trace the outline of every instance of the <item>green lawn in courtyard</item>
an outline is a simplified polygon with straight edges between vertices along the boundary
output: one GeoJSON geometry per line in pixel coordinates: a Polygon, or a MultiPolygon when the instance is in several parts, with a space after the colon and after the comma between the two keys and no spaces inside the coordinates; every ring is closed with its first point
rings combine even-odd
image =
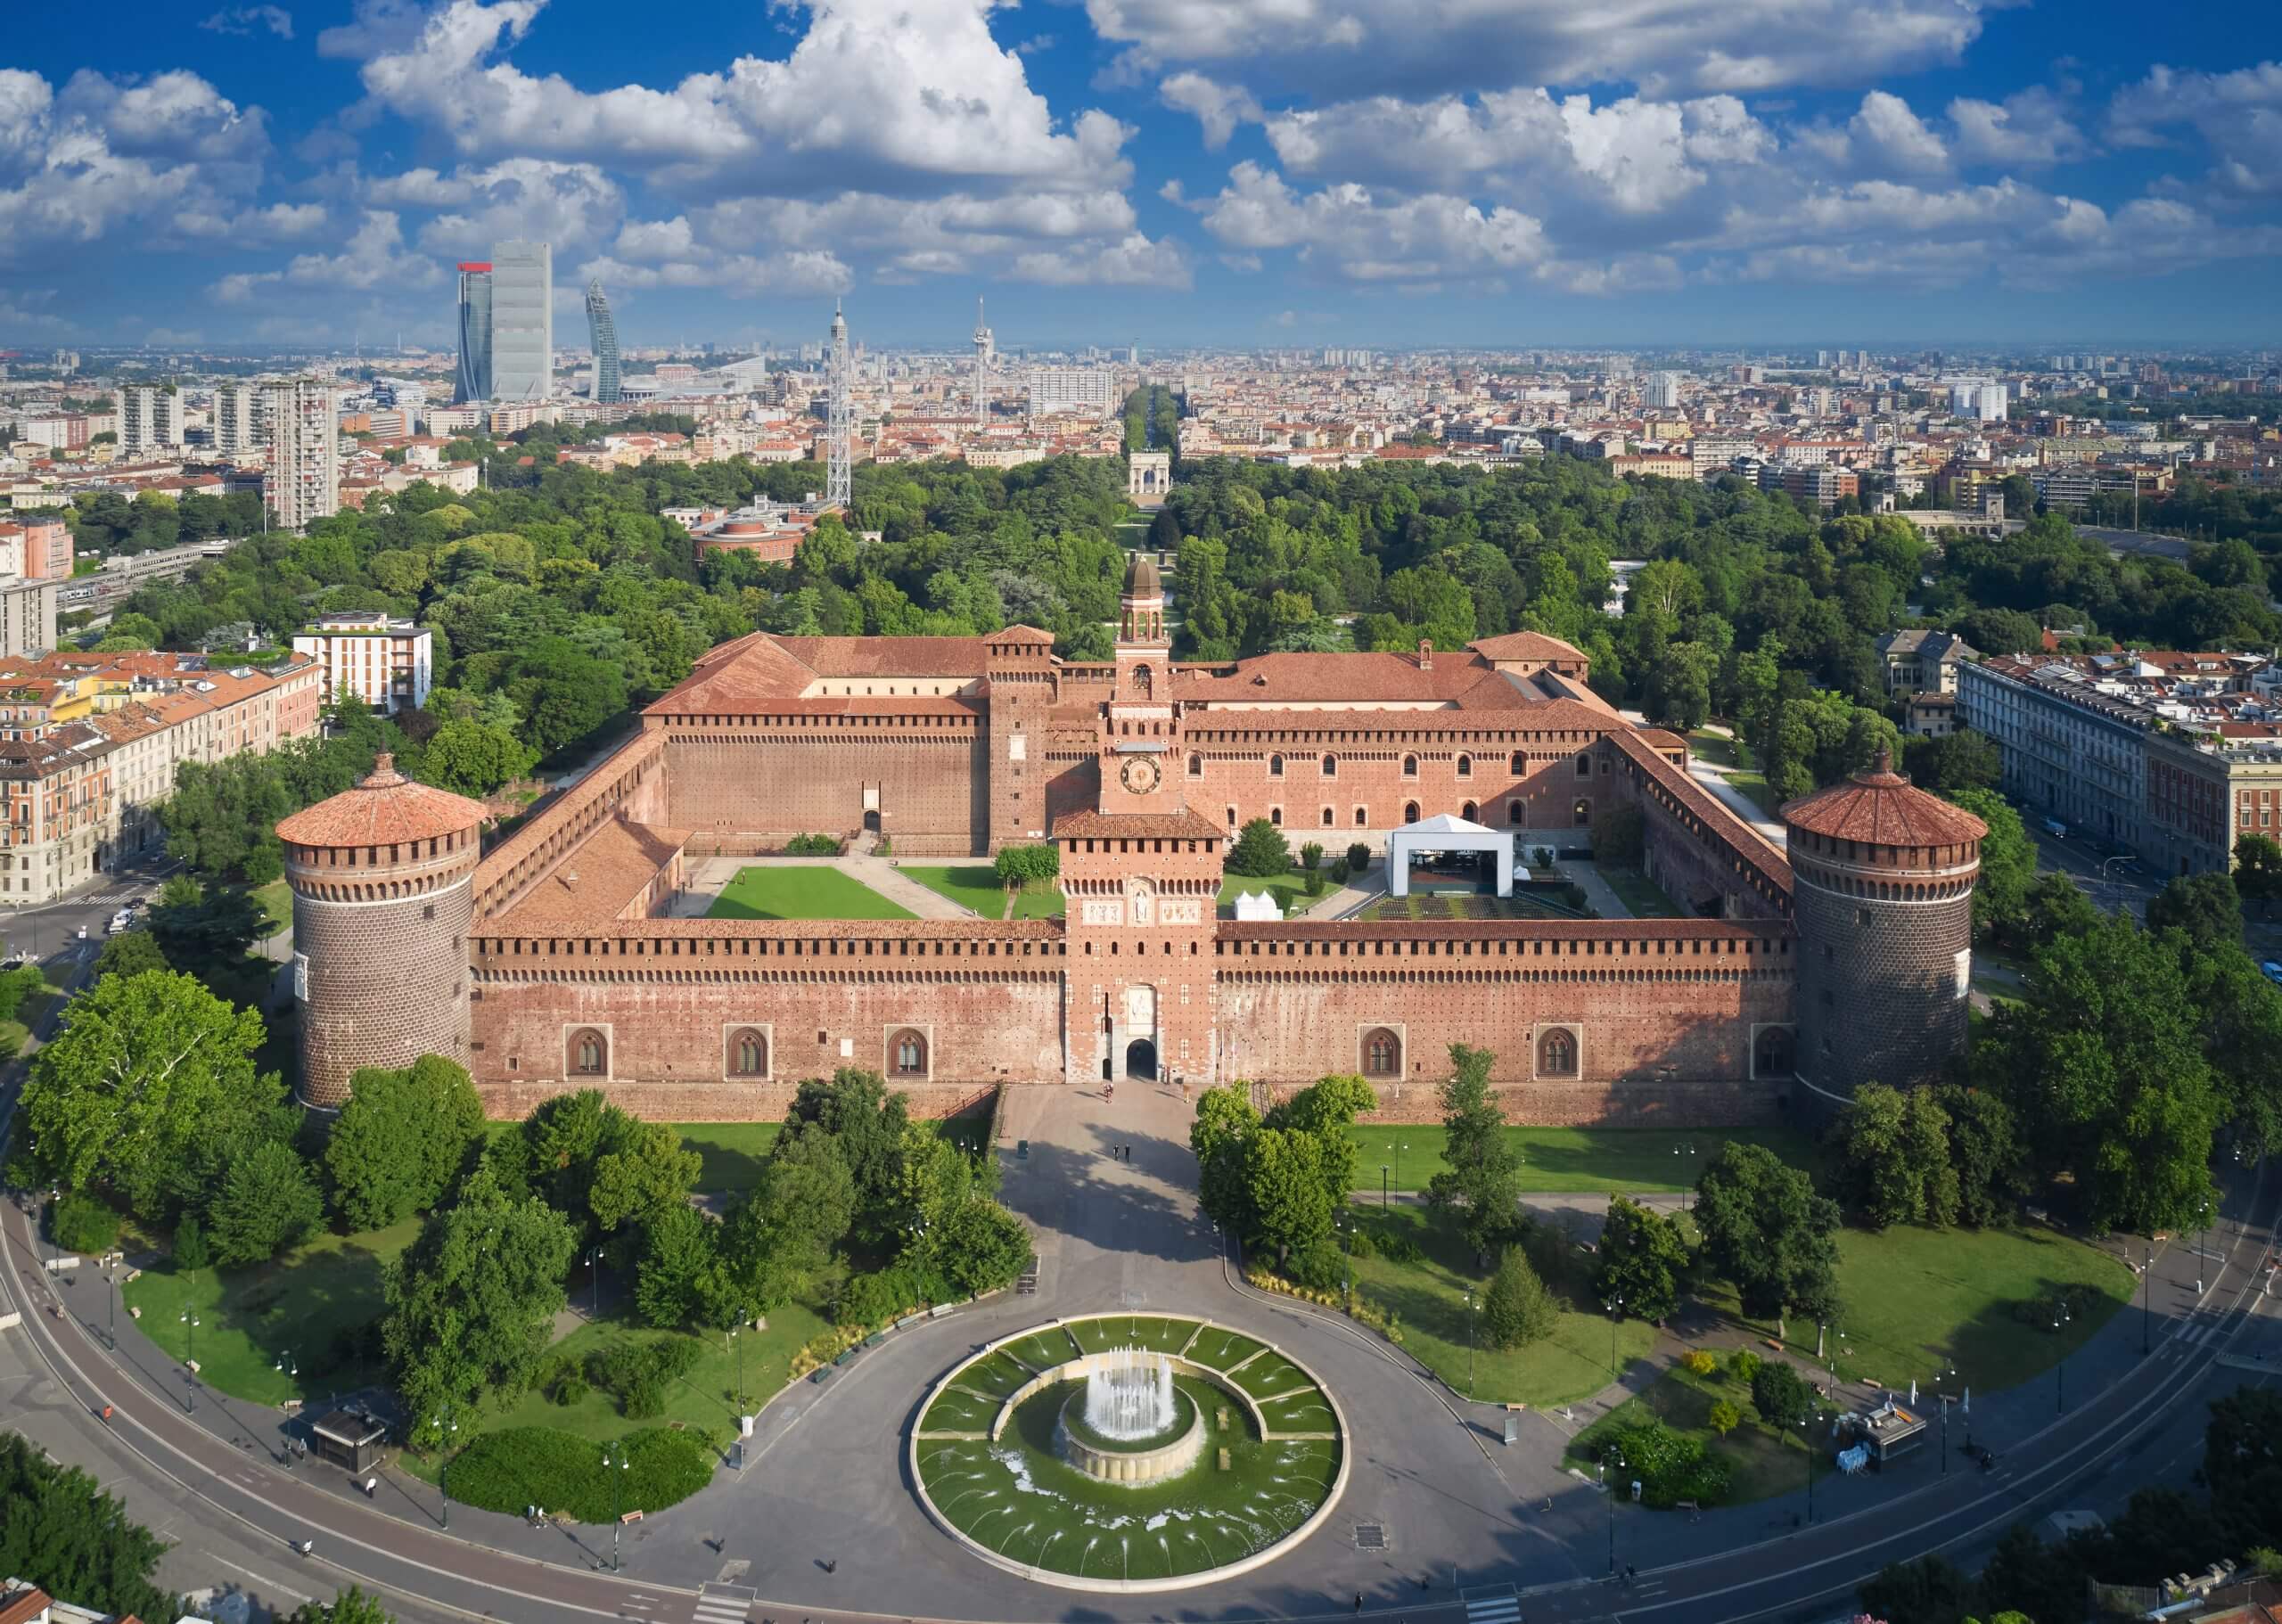
{"type": "Polygon", "coordinates": [[[695,1187],[699,1193],[742,1193],[754,1188],[759,1184],[765,1162],[783,1128],[780,1122],[749,1123],[678,1123],[670,1125],[682,1136],[685,1147],[699,1152],[703,1161],[695,1187]]]}
{"type": "Polygon", "coordinates": [[[1071,1361],[1079,1356],[1081,1350],[1063,1328],[1049,1326],[1007,1344],[1002,1350],[1036,1372],[1043,1372],[1071,1361]]]}
{"type": "Polygon", "coordinates": [[[1120,1348],[1133,1347],[1178,1354],[1195,1333],[1195,1321],[1137,1315],[1112,1315],[1071,1322],[1064,1328],[1088,1353],[1120,1348]]]}
{"type": "Polygon", "coordinates": [[[1296,869],[1268,877],[1227,875],[1218,897],[1220,916],[1233,918],[1235,900],[1241,894],[1255,894],[1266,890],[1274,893],[1286,917],[1309,906],[1335,890],[1327,874],[1328,865],[1335,854],[1326,850],[1324,890],[1320,897],[1310,898],[1305,892],[1303,874],[1296,869]]]}
{"type": "Polygon", "coordinates": [[[1598,875],[1613,890],[1629,913],[1635,918],[1678,918],[1688,916],[1687,911],[1675,903],[1656,882],[1637,868],[1609,865],[1597,867],[1598,875]]]}
{"type": "Polygon", "coordinates": [[[1228,1330],[1214,1328],[1200,1332],[1186,1351],[1186,1356],[1190,1361],[1227,1371],[1258,1351],[1264,1345],[1255,1340],[1228,1330]]]}
{"type": "MultiPolygon", "coordinates": [[[[2032,1224],[2009,1229],[1893,1227],[1879,1233],[1848,1227],[1839,1234],[1838,1287],[1843,1317],[1825,1341],[1826,1359],[1844,1382],[1871,1381],[1906,1391],[1913,1379],[1928,1387],[1943,1370],[1956,1369],[1955,1386],[1994,1392],[2039,1376],[2084,1343],[2131,1296],[2136,1277],[2111,1255],[2048,1226],[2032,1224]],[[2086,1309],[2056,1333],[2046,1320],[2029,1324],[2015,1309],[2070,1287],[2079,1288],[2086,1309]]],[[[1742,1319],[1730,1290],[1713,1283],[1700,1292],[1704,1300],[1750,1328],[1726,1340],[1731,1346],[1773,1333],[1773,1326],[1742,1319]]],[[[1810,1359],[1816,1349],[1816,1325],[1794,1322],[1787,1326],[1790,1344],[1810,1359]]]]}
{"type": "Polygon", "coordinates": [[[1693,758],[1711,765],[1736,768],[1742,764],[1742,745],[1730,735],[1717,734],[1700,728],[1687,734],[1687,741],[1693,758]]]}
{"type": "MultiPolygon", "coordinates": [[[[1506,1139],[1521,1161],[1520,1186],[1523,1192],[1670,1192],[1692,1188],[1702,1169],[1728,1140],[1765,1144],[1791,1164],[1813,1169],[1817,1155],[1806,1136],[1785,1128],[1746,1128],[1688,1131],[1651,1128],[1507,1127],[1506,1139]]],[[[1359,1191],[1377,1192],[1383,1164],[1387,1169],[1387,1189],[1399,1192],[1423,1189],[1441,1164],[1445,1130],[1438,1124],[1357,1126],[1350,1130],[1359,1149],[1359,1191]]]]}
{"type": "Polygon", "coordinates": [[[1748,798],[1771,818],[1779,811],[1781,798],[1761,774],[1755,771],[1736,771],[1727,775],[1727,780],[1733,787],[1748,798]]]}
{"type": "MultiPolygon", "coordinates": [[[[343,1332],[367,1325],[382,1312],[381,1271],[418,1235],[417,1218],[388,1228],[345,1236],[324,1234],[269,1264],[242,1270],[201,1269],[193,1277],[163,1260],[121,1288],[121,1321],[130,1307],[142,1309],[139,1328],[171,1357],[183,1358],[193,1337],[203,1383],[227,1396],[267,1405],[294,1397],[314,1400],[377,1380],[377,1364],[360,1357],[341,1358],[335,1345],[343,1332]],[[291,1352],[300,1372],[297,1380],[272,1368],[279,1357],[291,1352]],[[201,1321],[193,1331],[180,1323],[185,1310],[201,1321]]],[[[100,1276],[87,1275],[78,1290],[102,1290],[100,1276]]],[[[367,1344],[377,1354],[377,1336],[367,1344]]]]}
{"type": "Polygon", "coordinates": [[[822,865],[750,866],[741,870],[709,908],[708,917],[769,920],[907,920],[915,916],[840,870],[822,865]]]}
{"type": "MultiPolygon", "coordinates": [[[[902,865],[899,872],[916,882],[989,920],[1005,918],[1006,894],[990,865],[902,865]]],[[[1062,916],[1064,898],[1054,885],[1027,887],[1017,895],[1014,918],[1029,919],[1062,916]]]]}
{"type": "MultiPolygon", "coordinates": [[[[1654,1326],[1629,1319],[1617,1323],[1613,1345],[1608,1315],[1566,1306],[1548,1337],[1514,1350],[1498,1350],[1482,1344],[1463,1296],[1470,1290],[1478,1304],[1487,1282],[1461,1236],[1442,1215],[1410,1207],[1369,1211],[1364,1222],[1369,1233],[1404,1234],[1419,1244],[1425,1257],[1422,1264],[1398,1264],[1383,1256],[1353,1259],[1355,1290],[1374,1307],[1400,1316],[1406,1349],[1457,1390],[1491,1402],[1523,1402],[1542,1407],[1584,1398],[1613,1382],[1611,1349],[1620,1368],[1650,1351],[1657,1334],[1654,1326]]],[[[1243,1382],[1255,1366],[1248,1366],[1236,1378],[1243,1382]]]]}

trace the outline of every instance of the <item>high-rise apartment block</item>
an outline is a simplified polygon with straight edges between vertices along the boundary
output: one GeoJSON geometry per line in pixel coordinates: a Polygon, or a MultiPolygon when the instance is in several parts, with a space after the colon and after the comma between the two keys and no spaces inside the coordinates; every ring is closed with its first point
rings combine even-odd
{"type": "Polygon", "coordinates": [[[171,387],[135,386],[119,390],[119,447],[122,455],[134,458],[179,447],[183,441],[181,398],[171,387]]]}
{"type": "Polygon", "coordinates": [[[488,400],[492,389],[493,266],[488,262],[462,262],[458,265],[459,279],[458,323],[459,350],[454,397],[456,405],[488,400]]]}
{"type": "Polygon", "coordinates": [[[1055,366],[1031,366],[1025,375],[1030,416],[1079,413],[1105,417],[1111,413],[1118,398],[1115,374],[1108,369],[1055,366]]]}
{"type": "Polygon", "coordinates": [[[327,701],[348,694],[389,714],[424,706],[433,681],[433,654],[431,632],[412,621],[371,612],[342,612],[319,616],[316,625],[293,635],[293,652],[316,659],[323,672],[324,692],[327,701]]]}
{"type": "Polygon", "coordinates": [[[213,420],[214,447],[218,455],[227,456],[246,455],[262,449],[266,442],[259,414],[260,390],[250,383],[222,384],[215,391],[213,420]]]}
{"type": "Polygon", "coordinates": [[[497,244],[491,264],[490,349],[492,398],[504,402],[539,402],[550,398],[553,377],[552,256],[549,243],[515,241],[497,244]]]}
{"type": "Polygon", "coordinates": [[[1645,404],[1650,410],[1678,410],[1680,406],[1680,374],[1670,372],[1658,372],[1652,376],[1645,392],[1645,404]]]}
{"type": "Polygon", "coordinates": [[[267,461],[263,493],[275,524],[300,532],[314,520],[336,513],[339,507],[339,459],[335,393],[332,387],[316,379],[304,378],[265,384],[267,431],[267,461]]]}

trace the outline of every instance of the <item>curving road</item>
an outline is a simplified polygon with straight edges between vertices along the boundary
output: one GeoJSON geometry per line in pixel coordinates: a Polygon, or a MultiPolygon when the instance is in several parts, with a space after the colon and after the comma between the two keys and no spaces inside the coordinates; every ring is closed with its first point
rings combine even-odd
{"type": "Polygon", "coordinates": [[[370,1499],[331,1468],[280,1466],[276,1415],[205,1392],[188,1411],[182,1367],[127,1324],[116,1356],[103,1346],[108,1291],[98,1276],[65,1289],[44,1276],[25,1210],[0,1208],[0,1267],[24,1323],[0,1336],[0,1392],[11,1418],[62,1457],[87,1464],[184,1547],[169,1562],[253,1573],[255,1590],[290,1601],[357,1580],[390,1592],[407,1618],[561,1619],[579,1614],[694,1624],[830,1624],[841,1619],[1094,1620],[1352,1614],[1356,1603],[1420,1624],[1612,1618],[1696,1620],[1836,1613],[1858,1580],[1886,1562],[1938,1547],[1968,1558],[2015,1521],[2063,1509],[2114,1510],[2141,1483],[2182,1477],[2199,1454],[2204,1403],[2282,1365],[2282,1299],[2258,1289],[2271,1245],[2275,1195],[2255,1174],[2236,1180],[2220,1222],[2200,1243],[2164,1246],[2147,1277],[2147,1307],[2119,1313],[2056,1378],[1974,1399],[1973,1435],[1999,1450],[1999,1472],[1941,1473],[1932,1450],[1887,1476],[1818,1480],[1810,1525],[1803,1493],[1688,1519],[1617,1505],[1558,1468],[1563,1423],[1531,1413],[1510,1448],[1496,1407],[1468,1407],[1397,1349],[1345,1321],[1244,1288],[1196,1212],[1185,1107],[1171,1091],[1129,1082],[1112,1106],[1094,1090],[1023,1089],[1011,1101],[1007,1138],[1030,1142],[1026,1159],[1002,1151],[1006,1197],[1038,1231],[1038,1286],[896,1334],[822,1383],[800,1382],[765,1408],[743,1472],[725,1471],[699,1497],[624,1530],[625,1572],[609,1573],[610,1530],[541,1527],[458,1507],[447,1528],[432,1489],[384,1471],[370,1499]],[[1055,1315],[1121,1308],[1202,1314],[1286,1345],[1337,1390],[1351,1426],[1355,1471],[1336,1514],[1302,1546],[1256,1575],[1129,1604],[1019,1584],[964,1555],[925,1521],[903,1479],[899,1443],[930,1382],[972,1347],[1055,1315]],[[1605,1583],[1611,1548],[1642,1573],[1628,1588],[1605,1583]]]}

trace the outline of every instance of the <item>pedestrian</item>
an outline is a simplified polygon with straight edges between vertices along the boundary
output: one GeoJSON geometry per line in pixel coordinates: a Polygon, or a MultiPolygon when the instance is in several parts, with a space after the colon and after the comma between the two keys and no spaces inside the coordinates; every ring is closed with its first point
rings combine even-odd
{"type": "Polygon", "coordinates": [[[111,1423],[114,1412],[112,1405],[105,1404],[103,1407],[101,1413],[102,1419],[108,1427],[111,1423]]]}
{"type": "Polygon", "coordinates": [[[1362,1611],[1364,1599],[1361,1594],[1358,1593],[1355,1597],[1354,1603],[1354,1612],[1359,1617],[1362,1611]]]}
{"type": "Polygon", "coordinates": [[[828,1559],[824,1562],[825,1571],[829,1574],[835,1573],[837,1565],[836,1559],[828,1559]]]}

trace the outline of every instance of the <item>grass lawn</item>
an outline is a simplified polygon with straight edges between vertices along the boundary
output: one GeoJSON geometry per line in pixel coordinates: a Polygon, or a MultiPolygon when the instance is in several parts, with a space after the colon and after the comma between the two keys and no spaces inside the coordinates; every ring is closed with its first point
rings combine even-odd
{"type": "MultiPolygon", "coordinates": [[[[1234,905],[1238,895],[1247,892],[1256,895],[1265,889],[1273,891],[1287,917],[1321,899],[1306,895],[1303,873],[1295,869],[1280,874],[1267,877],[1230,875],[1226,878],[1219,894],[1219,906],[1221,917],[1234,917],[1234,905]]],[[[1323,897],[1328,897],[1334,889],[1326,872],[1333,854],[1326,853],[1323,897]]]]}
{"type": "Polygon", "coordinates": [[[1735,768],[1742,765],[1742,744],[1730,736],[1714,734],[1703,729],[1699,729],[1687,734],[1687,738],[1693,757],[1712,765],[1735,768]]]}
{"type": "Polygon", "coordinates": [[[268,918],[273,933],[285,930],[291,924],[292,909],[290,888],[284,880],[281,879],[252,890],[249,894],[256,904],[268,918]]]}
{"type": "Polygon", "coordinates": [[[332,1349],[340,1332],[365,1325],[382,1313],[381,1270],[417,1237],[418,1218],[384,1229],[349,1235],[323,1234],[267,1266],[236,1271],[199,1270],[194,1280],[163,1262],[122,1287],[122,1309],[141,1308],[140,1329],[169,1355],[183,1357],[189,1332],[179,1321],[185,1310],[196,1314],[195,1350],[204,1384],[231,1397],[269,1405],[294,1397],[314,1400],[378,1380],[378,1368],[356,1362],[335,1364],[332,1349]],[[291,1351],[301,1372],[297,1381],[272,1369],[276,1357],[291,1351]]]}
{"type": "Polygon", "coordinates": [[[1501,898],[1484,893],[1440,895],[1415,890],[1403,897],[1384,896],[1367,905],[1356,917],[1366,921],[1463,919],[1469,920],[1571,919],[1592,917],[1591,914],[1578,912],[1532,891],[1517,890],[1512,898],[1501,898]]]}
{"type": "Polygon", "coordinates": [[[838,869],[820,865],[751,866],[741,870],[710,908],[708,917],[769,920],[906,920],[915,916],[838,869]]]}
{"type": "MultiPolygon", "coordinates": [[[[1654,1417],[1678,1431],[1701,1440],[1728,1462],[1731,1472],[1729,1491],[1721,1504],[1742,1504],[1804,1489],[1808,1465],[1804,1437],[1777,1431],[1757,1420],[1747,1387],[1720,1374],[1705,1379],[1676,1366],[1650,1385],[1640,1396],[1598,1420],[1569,1442],[1564,1458],[1588,1474],[1594,1473],[1605,1437],[1654,1417]],[[1709,1425],[1710,1407],[1721,1398],[1734,1404],[1744,1420],[1722,1439],[1709,1425]]],[[[1817,1475],[1835,1469],[1826,1456],[1817,1475]]]]}
{"type": "MultiPolygon", "coordinates": [[[[1462,1293],[1472,1290],[1478,1303],[1489,1274],[1474,1267],[1473,1258],[1456,1229],[1440,1216],[1413,1208],[1369,1210],[1366,1227],[1376,1234],[1406,1234],[1424,1249],[1423,1265],[1396,1264],[1383,1256],[1353,1259],[1356,1290],[1374,1306],[1400,1315],[1406,1349],[1461,1394],[1470,1390],[1482,1400],[1549,1405],[1583,1398],[1611,1382],[1611,1321],[1605,1313],[1565,1308],[1551,1334],[1539,1341],[1507,1352],[1469,1341],[1469,1314],[1462,1293]]],[[[1616,1323],[1614,1349],[1619,1366],[1648,1353],[1657,1335],[1654,1326],[1630,1318],[1616,1323]]]]}
{"type": "MultiPolygon", "coordinates": [[[[703,1161],[695,1188],[704,1193],[748,1192],[758,1185],[765,1161],[782,1130],[781,1122],[706,1124],[679,1123],[670,1125],[681,1135],[685,1147],[699,1152],[703,1161]]],[[[512,1129],[519,1124],[504,1124],[512,1129]]]]}
{"type": "MultiPolygon", "coordinates": [[[[2131,1296],[2136,1278],[2116,1259],[2053,1228],[2031,1225],[2009,1230],[1929,1229],[1901,1226],[1878,1233],[1847,1227],[1839,1233],[1838,1288],[1844,1316],[1826,1344],[1841,1380],[1872,1381],[1906,1391],[1912,1379],[1927,1385],[1941,1371],[1955,1368],[1957,1384],[1994,1392],[2039,1376],[2082,1344],[2131,1296]],[[2023,1323],[2013,1308],[2065,1286],[2088,1287],[2091,1307],[2059,1333],[2023,1323]]],[[[1748,1326],[1751,1337],[1771,1335],[1773,1327],[1742,1319],[1730,1291],[1715,1284],[1700,1292],[1703,1300],[1748,1326]]],[[[1790,1343],[1810,1358],[1815,1352],[1816,1326],[1793,1322],[1790,1343]]]]}
{"type": "MultiPolygon", "coordinates": [[[[1725,1141],[1766,1144],[1786,1162],[1812,1169],[1817,1154],[1805,1135],[1782,1128],[1687,1131],[1664,1129],[1506,1127],[1507,1141],[1521,1159],[1520,1186],[1523,1192],[1670,1192],[1694,1187],[1695,1178],[1725,1141]]],[[[1445,1130],[1438,1124],[1357,1126],[1350,1129],[1359,1149],[1359,1189],[1376,1191],[1383,1164],[1388,1169],[1387,1187],[1394,1191],[1420,1190],[1441,1167],[1445,1130]]]]}
{"type": "MultiPolygon", "coordinates": [[[[905,865],[899,869],[905,876],[989,920],[1005,918],[1006,894],[990,865],[905,865]]],[[[1063,915],[1064,899],[1056,886],[1047,885],[1027,887],[1017,895],[1014,919],[1055,918],[1063,915]]]]}
{"type": "Polygon", "coordinates": [[[23,997],[13,1018],[0,1021],[0,1055],[12,1056],[21,1054],[33,1029],[63,990],[63,983],[57,979],[61,967],[41,966],[45,984],[42,989],[31,991],[23,997]]]}
{"type": "Polygon", "coordinates": [[[1689,915],[1638,868],[1604,865],[1597,871],[1615,893],[1629,913],[1635,918],[1679,918],[1689,915]]]}
{"type": "Polygon", "coordinates": [[[1778,812],[1782,800],[1761,775],[1755,771],[1736,771],[1727,775],[1728,783],[1748,798],[1771,818],[1778,812]]]}

